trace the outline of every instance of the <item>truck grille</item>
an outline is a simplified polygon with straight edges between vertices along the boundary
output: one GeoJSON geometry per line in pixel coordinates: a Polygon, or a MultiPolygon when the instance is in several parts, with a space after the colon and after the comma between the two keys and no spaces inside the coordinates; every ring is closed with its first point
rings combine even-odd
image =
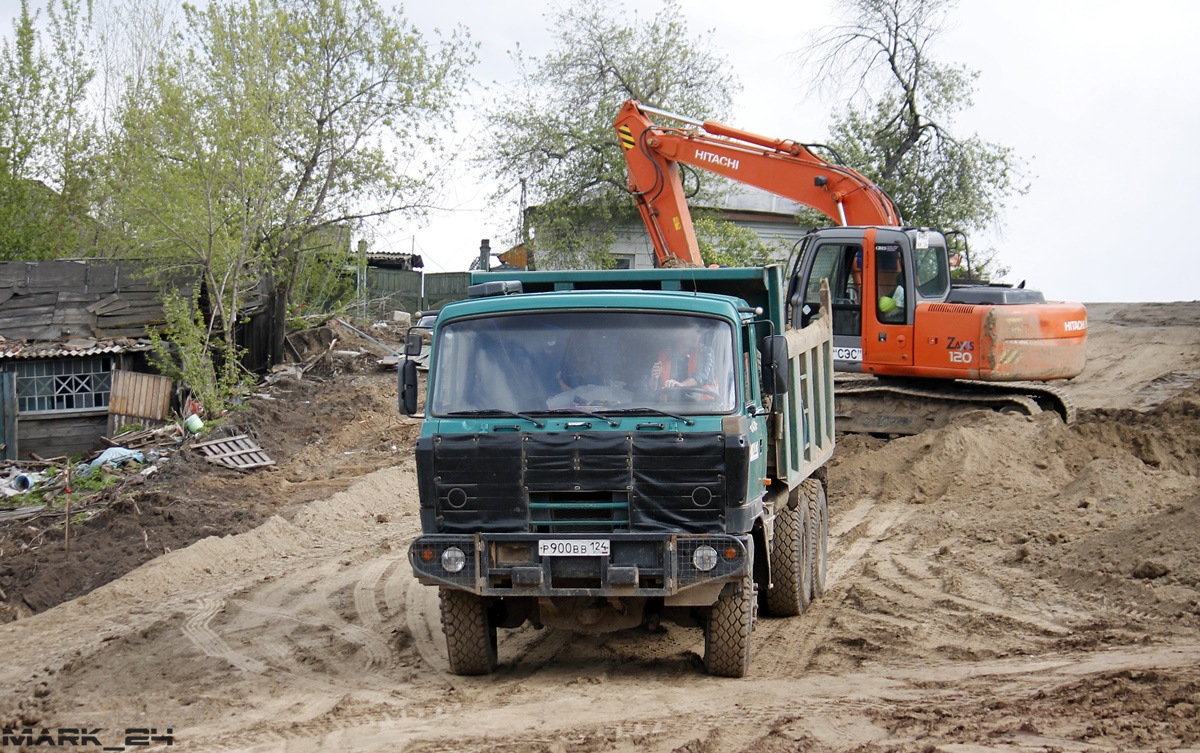
{"type": "Polygon", "coordinates": [[[629,505],[627,496],[601,492],[592,494],[576,492],[572,493],[545,493],[531,494],[529,503],[530,519],[530,530],[539,533],[611,533],[618,530],[629,530],[629,505]]]}

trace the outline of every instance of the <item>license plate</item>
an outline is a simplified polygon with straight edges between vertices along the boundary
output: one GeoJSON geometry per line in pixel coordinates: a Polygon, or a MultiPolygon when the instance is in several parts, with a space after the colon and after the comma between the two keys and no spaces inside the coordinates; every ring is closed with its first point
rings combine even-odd
{"type": "Polygon", "coordinates": [[[610,552],[610,540],[592,540],[570,539],[568,540],[538,540],[538,554],[543,557],[552,556],[608,556],[610,552]]]}

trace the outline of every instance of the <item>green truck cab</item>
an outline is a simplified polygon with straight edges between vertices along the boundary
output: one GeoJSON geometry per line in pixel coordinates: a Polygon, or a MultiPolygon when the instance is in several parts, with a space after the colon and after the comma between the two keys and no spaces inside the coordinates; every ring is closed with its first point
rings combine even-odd
{"type": "MultiPolygon", "coordinates": [[[[422,532],[408,552],[414,574],[422,583],[438,586],[451,670],[460,674],[488,674],[497,666],[496,630],[530,623],[591,633],[625,629],[666,619],[705,630],[705,666],[712,675],[742,676],[748,671],[751,633],[760,604],[769,614],[796,615],[823,589],[828,518],[822,466],[833,453],[832,334],[826,319],[817,319],[800,331],[786,324],[781,268],[475,273],[469,299],[446,305],[436,317],[422,424],[416,450],[422,532]]],[[[417,364],[405,360],[400,367],[401,409],[417,412],[417,364]]]]}

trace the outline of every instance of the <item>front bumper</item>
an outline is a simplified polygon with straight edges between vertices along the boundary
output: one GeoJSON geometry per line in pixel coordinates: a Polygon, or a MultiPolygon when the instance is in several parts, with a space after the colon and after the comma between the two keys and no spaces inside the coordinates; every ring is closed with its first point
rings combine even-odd
{"type": "Polygon", "coordinates": [[[750,565],[750,536],[658,534],[523,534],[427,535],[418,537],[409,549],[409,559],[415,575],[424,584],[449,586],[487,596],[627,596],[666,597],[703,583],[740,579],[750,565]],[[610,550],[608,556],[538,556],[538,543],[540,539],[569,540],[608,539],[610,550]],[[713,569],[701,572],[695,565],[692,557],[699,547],[708,545],[718,553],[713,569]],[[442,554],[453,546],[465,554],[465,565],[457,572],[449,572],[442,565],[442,554]]]}

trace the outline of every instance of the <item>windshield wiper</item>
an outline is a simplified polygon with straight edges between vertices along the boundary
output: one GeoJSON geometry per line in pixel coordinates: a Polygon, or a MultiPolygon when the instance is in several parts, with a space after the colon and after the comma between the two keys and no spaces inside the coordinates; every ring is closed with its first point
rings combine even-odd
{"type": "Polygon", "coordinates": [[[575,408],[560,408],[543,411],[538,411],[538,415],[561,414],[567,414],[594,417],[604,421],[612,427],[617,427],[620,423],[601,413],[575,408]]]}
{"type": "Polygon", "coordinates": [[[627,414],[634,415],[639,414],[660,415],[676,419],[683,422],[688,426],[692,426],[695,422],[691,419],[685,416],[650,407],[637,407],[635,408],[625,408],[609,410],[608,413],[613,414],[627,414]]]}
{"type": "Polygon", "coordinates": [[[531,422],[539,429],[544,428],[545,423],[527,414],[499,409],[481,409],[479,410],[457,411],[450,412],[444,415],[451,417],[506,417],[523,419],[531,422]]]}

